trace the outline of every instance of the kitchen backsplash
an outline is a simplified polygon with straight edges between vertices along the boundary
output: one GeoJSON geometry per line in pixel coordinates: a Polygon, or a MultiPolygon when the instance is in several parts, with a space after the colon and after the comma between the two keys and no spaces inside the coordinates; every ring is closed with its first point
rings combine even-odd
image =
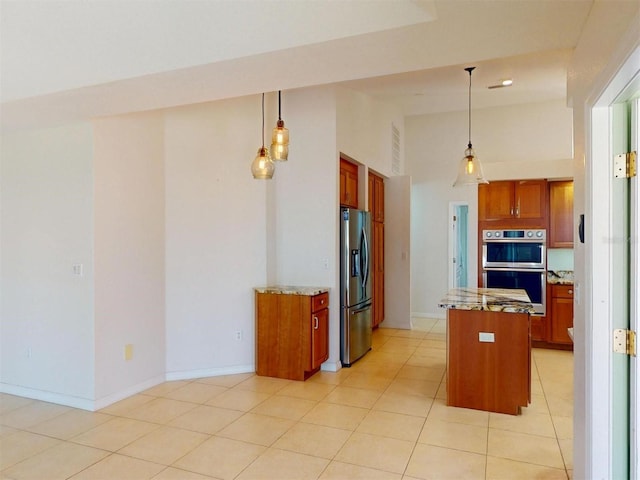
{"type": "Polygon", "coordinates": [[[573,249],[560,249],[556,248],[552,249],[550,248],[547,252],[547,270],[554,271],[574,271],[574,262],[573,249]]]}

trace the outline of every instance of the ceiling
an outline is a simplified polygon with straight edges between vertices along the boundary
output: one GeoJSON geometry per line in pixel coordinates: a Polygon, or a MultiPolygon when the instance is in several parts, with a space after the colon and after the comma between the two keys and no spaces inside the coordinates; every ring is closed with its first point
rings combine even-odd
{"type": "MultiPolygon", "coordinates": [[[[270,0],[152,0],[104,0],[96,3],[79,0],[24,1],[0,0],[0,87],[2,130],[57,124],[96,117],[189,104],[272,91],[336,83],[400,105],[407,115],[467,109],[468,74],[462,69],[467,66],[477,66],[473,74],[473,108],[563,99],[566,95],[567,71],[572,54],[595,0],[270,0]],[[504,78],[514,78],[512,88],[487,89],[504,78]]],[[[614,9],[619,0],[597,0],[614,9]]]]}

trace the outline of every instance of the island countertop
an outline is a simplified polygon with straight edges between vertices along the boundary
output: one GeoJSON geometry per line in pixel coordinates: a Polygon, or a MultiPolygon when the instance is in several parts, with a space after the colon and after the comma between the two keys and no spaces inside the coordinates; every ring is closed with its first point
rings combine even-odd
{"type": "Polygon", "coordinates": [[[533,313],[534,309],[530,299],[525,290],[521,289],[472,288],[466,287],[451,289],[443,299],[439,302],[439,307],[448,309],[469,310],[478,310],[504,312],[511,313],[533,313]]]}
{"type": "Polygon", "coordinates": [[[276,286],[255,287],[255,291],[258,293],[264,293],[288,295],[296,295],[315,296],[329,291],[329,288],[325,287],[297,286],[293,286],[274,285],[276,286]]]}

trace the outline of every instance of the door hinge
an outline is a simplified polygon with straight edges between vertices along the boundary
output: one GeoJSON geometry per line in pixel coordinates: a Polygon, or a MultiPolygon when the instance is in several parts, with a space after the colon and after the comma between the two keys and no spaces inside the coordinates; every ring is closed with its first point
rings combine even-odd
{"type": "Polygon", "coordinates": [[[613,351],[616,353],[620,353],[632,356],[636,356],[636,332],[631,330],[619,329],[615,329],[613,333],[613,342],[614,340],[613,351]]]}
{"type": "Polygon", "coordinates": [[[634,150],[633,152],[625,153],[614,156],[614,178],[630,178],[635,177],[637,173],[636,168],[636,162],[637,154],[634,150]]]}

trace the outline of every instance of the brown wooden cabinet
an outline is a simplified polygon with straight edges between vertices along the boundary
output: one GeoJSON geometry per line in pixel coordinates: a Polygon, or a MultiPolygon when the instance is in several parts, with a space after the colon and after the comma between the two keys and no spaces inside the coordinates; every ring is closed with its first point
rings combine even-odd
{"type": "Polygon", "coordinates": [[[535,315],[531,315],[531,333],[532,341],[541,342],[546,342],[547,338],[547,330],[548,316],[535,315]]]}
{"type": "Polygon", "coordinates": [[[383,177],[369,171],[369,207],[372,217],[372,221],[377,222],[384,222],[384,181],[383,177]]]}
{"type": "Polygon", "coordinates": [[[268,293],[256,292],[256,373],[260,375],[297,380],[305,380],[318,371],[322,363],[328,359],[328,318],[329,294],[326,292],[315,295],[268,293]]]}
{"type": "MultiPolygon", "coordinates": [[[[516,180],[514,181],[497,181],[479,185],[478,190],[478,212],[479,222],[497,222],[503,228],[524,226],[546,228],[547,218],[547,180],[516,180]]],[[[488,224],[487,228],[491,228],[488,224]]]]}
{"type": "Polygon", "coordinates": [[[385,283],[384,252],[384,235],[385,225],[381,222],[372,222],[373,234],[373,251],[372,274],[372,327],[375,328],[381,324],[384,320],[385,301],[384,294],[385,283]]]}
{"type": "Polygon", "coordinates": [[[523,406],[527,407],[531,399],[531,352],[530,317],[528,313],[510,313],[494,311],[447,309],[447,368],[446,373],[447,405],[510,414],[517,414],[523,406]]]}
{"type": "Polygon", "coordinates": [[[340,205],[345,207],[358,208],[358,165],[341,158],[340,161],[340,205]]]}
{"type": "Polygon", "coordinates": [[[370,171],[368,175],[368,182],[369,190],[368,205],[372,220],[372,244],[371,248],[372,256],[372,327],[375,328],[381,324],[384,320],[385,298],[384,300],[385,278],[384,251],[385,240],[384,213],[384,177],[370,171]]]}
{"type": "Polygon", "coordinates": [[[551,248],[573,248],[573,189],[573,181],[555,181],[549,183],[549,227],[548,246],[551,248]]]}
{"type": "Polygon", "coordinates": [[[573,326],[573,285],[551,285],[551,314],[550,323],[549,342],[553,343],[571,345],[572,342],[567,329],[573,326]]]}

